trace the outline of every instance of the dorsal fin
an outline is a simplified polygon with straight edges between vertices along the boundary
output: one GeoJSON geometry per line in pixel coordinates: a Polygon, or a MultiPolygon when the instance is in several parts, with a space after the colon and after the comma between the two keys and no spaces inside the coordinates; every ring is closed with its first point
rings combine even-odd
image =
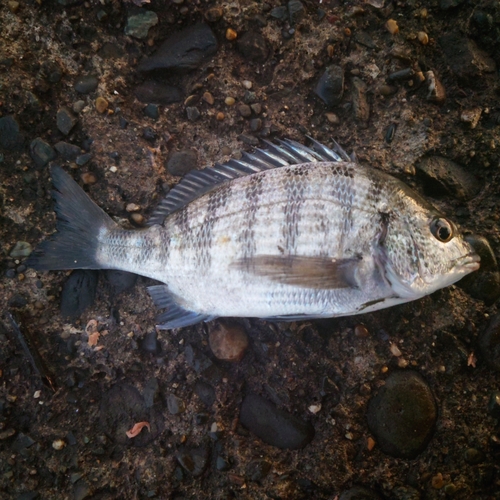
{"type": "Polygon", "coordinates": [[[334,149],[329,148],[309,137],[311,148],[289,139],[277,140],[278,144],[263,140],[267,147],[263,149],[257,148],[251,153],[243,152],[241,159],[231,159],[225,163],[190,172],[170,191],[152,214],[147,225],[163,224],[165,218],[204,194],[212,190],[218,186],[233,179],[249,175],[266,170],[290,165],[315,162],[330,161],[352,161],[348,154],[334,141],[334,149]]]}

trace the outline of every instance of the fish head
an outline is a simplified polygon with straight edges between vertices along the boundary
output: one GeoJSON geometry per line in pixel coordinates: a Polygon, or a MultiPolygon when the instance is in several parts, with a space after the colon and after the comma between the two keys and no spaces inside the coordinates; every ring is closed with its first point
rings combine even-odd
{"type": "Polygon", "coordinates": [[[458,227],[449,219],[443,216],[433,207],[426,203],[420,203],[418,197],[396,214],[387,222],[386,233],[383,241],[384,253],[384,270],[386,278],[397,295],[410,299],[430,294],[439,289],[449,286],[480,267],[480,259],[470,244],[465,240],[458,227]]]}

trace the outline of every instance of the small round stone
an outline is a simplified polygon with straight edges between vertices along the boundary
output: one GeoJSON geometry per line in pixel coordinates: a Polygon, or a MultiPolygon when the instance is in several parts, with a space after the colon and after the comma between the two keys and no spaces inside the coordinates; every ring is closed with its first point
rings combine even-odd
{"type": "Polygon", "coordinates": [[[419,41],[422,45],[427,45],[429,42],[429,38],[426,32],[420,31],[419,33],[418,31],[417,37],[419,41]]]}
{"type": "Polygon", "coordinates": [[[66,445],[66,443],[64,440],[60,439],[57,439],[53,441],[52,445],[53,449],[57,450],[58,451],[62,450],[66,445]]]}
{"type": "Polygon", "coordinates": [[[235,323],[223,322],[219,322],[209,335],[209,344],[212,351],[217,358],[222,360],[236,362],[242,359],[248,346],[248,337],[244,329],[239,325],[235,323]]]}
{"type": "Polygon", "coordinates": [[[239,113],[242,117],[247,118],[251,116],[252,112],[250,106],[246,104],[240,104],[238,107],[238,111],[239,113]]]}
{"type": "Polygon", "coordinates": [[[218,112],[216,116],[216,119],[219,121],[223,121],[225,118],[225,116],[223,112],[218,112]]]}
{"type": "Polygon", "coordinates": [[[144,223],[145,219],[143,215],[139,213],[132,213],[130,217],[133,222],[138,225],[142,225],[144,223]]]}
{"type": "Polygon", "coordinates": [[[249,90],[253,87],[253,83],[252,82],[248,80],[244,80],[243,82],[242,80],[242,84],[245,89],[249,90]]]}
{"type": "Polygon", "coordinates": [[[205,92],[202,97],[204,101],[208,103],[209,105],[213,105],[215,101],[214,98],[210,92],[205,92]]]}
{"type": "Polygon", "coordinates": [[[229,27],[226,31],[226,39],[230,41],[232,41],[236,39],[237,37],[237,32],[234,30],[230,28],[229,27]]]}
{"type": "Polygon", "coordinates": [[[104,98],[102,97],[98,97],[95,102],[95,106],[97,111],[102,114],[103,113],[107,110],[109,105],[108,101],[104,98]]]}
{"type": "Polygon", "coordinates": [[[235,103],[235,99],[232,97],[226,97],[224,103],[228,106],[233,106],[235,103]]]}
{"type": "Polygon", "coordinates": [[[393,19],[389,19],[386,24],[386,27],[389,32],[393,35],[397,34],[399,32],[399,28],[397,22],[393,19]]]}

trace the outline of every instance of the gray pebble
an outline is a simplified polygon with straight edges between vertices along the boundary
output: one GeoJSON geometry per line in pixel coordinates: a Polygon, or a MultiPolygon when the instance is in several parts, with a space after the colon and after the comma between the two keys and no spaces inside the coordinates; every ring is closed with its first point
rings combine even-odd
{"type": "Polygon", "coordinates": [[[291,25],[293,25],[300,20],[303,15],[305,11],[304,6],[300,0],[290,0],[287,4],[289,20],[291,25]]]}
{"type": "Polygon", "coordinates": [[[286,18],[288,14],[288,10],[286,6],[282,5],[274,8],[271,10],[270,14],[273,18],[284,21],[286,18]]]}
{"type": "Polygon", "coordinates": [[[238,107],[238,111],[242,117],[243,117],[247,118],[251,116],[252,112],[250,106],[246,104],[240,104],[238,107]]]}
{"type": "Polygon", "coordinates": [[[79,166],[83,166],[89,162],[92,158],[92,154],[88,153],[84,153],[76,158],[76,164],[79,166]]]}
{"type": "Polygon", "coordinates": [[[193,107],[195,106],[191,107],[186,107],[186,111],[187,117],[189,120],[193,122],[197,120],[200,116],[200,112],[197,107],[193,107]]]}
{"type": "Polygon", "coordinates": [[[88,94],[96,89],[98,85],[98,80],[96,76],[92,75],[83,75],[85,76],[80,76],[77,80],[74,85],[75,90],[80,93],[84,94],[88,94]]]}
{"type": "Polygon", "coordinates": [[[259,140],[255,137],[250,135],[244,134],[240,134],[238,137],[238,139],[246,144],[254,146],[258,146],[259,144],[259,140]]]}
{"type": "Polygon", "coordinates": [[[76,124],[78,120],[77,119],[67,107],[63,107],[58,110],[56,120],[57,127],[64,135],[68,135],[76,124]]]}
{"type": "Polygon", "coordinates": [[[69,160],[75,160],[81,153],[81,149],[77,146],[66,142],[60,141],[54,145],[56,150],[64,159],[69,160]]]}
{"type": "Polygon", "coordinates": [[[30,147],[30,155],[33,160],[38,167],[42,167],[55,158],[56,153],[52,147],[40,138],[38,137],[31,142],[30,147]]]}
{"type": "Polygon", "coordinates": [[[143,39],[147,38],[148,34],[150,28],[158,24],[158,16],[154,11],[142,10],[136,15],[132,15],[127,18],[127,23],[124,31],[127,36],[131,36],[138,39],[143,39]]]}
{"type": "Polygon", "coordinates": [[[173,394],[168,394],[166,400],[169,413],[173,415],[176,415],[185,411],[185,404],[183,400],[173,394]]]}
{"type": "Polygon", "coordinates": [[[170,157],[167,162],[167,168],[170,174],[176,176],[183,176],[192,170],[197,168],[198,159],[198,155],[196,151],[188,149],[190,150],[183,150],[172,153],[170,157]]]}
{"type": "Polygon", "coordinates": [[[143,129],[142,133],[142,137],[148,141],[150,142],[154,142],[155,141],[157,137],[157,133],[156,132],[153,128],[149,127],[147,127],[143,129]]]}
{"type": "Polygon", "coordinates": [[[259,115],[262,111],[262,105],[259,103],[254,103],[250,105],[250,107],[254,114],[259,115]]]}
{"type": "Polygon", "coordinates": [[[390,374],[385,383],[369,402],[367,415],[368,425],[382,451],[391,456],[399,458],[414,458],[425,449],[432,436],[437,417],[437,408],[431,389],[425,381],[417,372],[410,370],[406,371],[397,371],[390,374]]]}
{"type": "Polygon", "coordinates": [[[249,126],[250,124],[250,129],[252,132],[256,132],[260,130],[262,127],[262,120],[259,118],[255,118],[251,120],[250,119],[249,126]]]}
{"type": "Polygon", "coordinates": [[[16,294],[9,298],[8,302],[8,306],[14,308],[21,308],[26,306],[28,302],[26,298],[19,294],[16,294]]]}
{"type": "Polygon", "coordinates": [[[158,105],[154,104],[148,104],[144,109],[144,115],[155,120],[159,119],[160,115],[159,109],[158,105]]]}
{"type": "Polygon", "coordinates": [[[187,363],[197,374],[201,375],[210,381],[214,383],[220,380],[222,376],[220,369],[211,361],[212,360],[197,348],[191,345],[187,345],[184,353],[187,363]]]}
{"type": "Polygon", "coordinates": [[[20,128],[18,122],[13,116],[9,115],[0,118],[0,147],[9,150],[16,150],[21,149],[23,145],[25,140],[24,136],[20,132],[20,128]]]}
{"type": "Polygon", "coordinates": [[[11,257],[15,259],[27,257],[31,254],[32,250],[32,246],[29,242],[21,241],[17,241],[9,254],[10,256],[11,257]]]}
{"type": "Polygon", "coordinates": [[[215,401],[216,397],[215,390],[211,385],[205,382],[201,381],[197,381],[195,385],[194,390],[198,397],[207,407],[211,407],[215,401]]]}
{"type": "Polygon", "coordinates": [[[201,23],[189,27],[175,33],[162,43],[162,44],[154,54],[140,63],[138,67],[139,71],[144,72],[161,69],[173,71],[187,71],[192,70],[198,67],[206,57],[213,55],[217,49],[217,41],[212,31],[208,25],[201,23]]]}
{"type": "Polygon", "coordinates": [[[256,436],[266,443],[281,449],[295,449],[302,448],[310,442],[314,436],[314,427],[308,422],[304,421],[292,414],[278,408],[271,402],[257,395],[251,394],[246,396],[242,403],[240,411],[240,423],[256,436]]]}
{"type": "Polygon", "coordinates": [[[325,71],[316,85],[315,92],[329,108],[335,106],[342,100],[344,89],[344,71],[340,66],[334,65],[330,65],[325,71]]]}

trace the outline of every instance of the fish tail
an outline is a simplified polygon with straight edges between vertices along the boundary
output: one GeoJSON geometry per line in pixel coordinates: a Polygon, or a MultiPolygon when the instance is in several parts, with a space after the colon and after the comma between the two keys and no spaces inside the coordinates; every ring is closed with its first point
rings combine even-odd
{"type": "Polygon", "coordinates": [[[77,183],[60,166],[55,166],[50,169],[54,189],[52,193],[55,203],[55,210],[57,217],[57,232],[48,239],[40,244],[27,260],[26,265],[37,270],[97,269],[103,268],[96,258],[100,235],[117,227],[116,223],[100,208],[94,203],[77,183]]]}

